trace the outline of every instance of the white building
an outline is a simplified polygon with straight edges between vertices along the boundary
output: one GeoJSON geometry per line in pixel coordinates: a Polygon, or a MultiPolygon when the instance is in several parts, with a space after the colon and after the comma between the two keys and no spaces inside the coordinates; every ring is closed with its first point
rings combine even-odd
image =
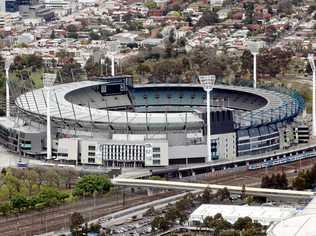
{"type": "Polygon", "coordinates": [[[2,13],[6,11],[5,8],[5,3],[6,1],[5,0],[1,0],[0,3],[0,13],[2,13]]]}
{"type": "Polygon", "coordinates": [[[57,151],[56,155],[58,160],[62,160],[66,162],[96,165],[103,165],[111,167],[129,167],[152,166],[168,166],[168,145],[167,141],[161,140],[118,140],[96,139],[88,139],[62,138],[55,142],[54,147],[57,151]]]}
{"type": "Polygon", "coordinates": [[[263,225],[270,225],[275,222],[279,222],[292,216],[296,213],[296,209],[294,208],[267,207],[259,206],[249,206],[227,205],[203,204],[195,210],[190,216],[189,223],[191,226],[195,226],[201,224],[205,218],[209,216],[213,217],[217,214],[220,213],[224,219],[233,224],[238,218],[243,217],[250,217],[254,221],[261,223],[263,225]]]}
{"type": "Polygon", "coordinates": [[[68,8],[70,3],[69,1],[63,0],[42,0],[42,2],[45,6],[46,8],[50,8],[59,9],[68,8]]]}

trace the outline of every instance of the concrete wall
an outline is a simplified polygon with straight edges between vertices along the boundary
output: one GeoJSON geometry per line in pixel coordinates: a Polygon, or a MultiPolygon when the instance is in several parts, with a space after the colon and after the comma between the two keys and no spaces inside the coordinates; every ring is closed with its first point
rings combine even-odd
{"type": "Polygon", "coordinates": [[[57,150],[58,152],[57,159],[62,160],[73,161],[77,162],[78,157],[79,145],[78,139],[72,138],[62,138],[58,140],[58,146],[57,150]],[[68,156],[64,156],[63,154],[68,154],[68,156]]]}

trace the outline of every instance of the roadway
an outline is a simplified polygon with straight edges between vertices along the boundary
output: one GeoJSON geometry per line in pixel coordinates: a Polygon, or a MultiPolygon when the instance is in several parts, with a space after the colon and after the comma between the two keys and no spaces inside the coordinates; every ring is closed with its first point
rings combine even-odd
{"type": "MultiPolygon", "coordinates": [[[[130,186],[139,187],[168,189],[191,190],[203,190],[206,188],[212,189],[210,190],[215,191],[225,188],[231,193],[240,194],[242,193],[242,187],[238,186],[224,185],[220,185],[200,183],[194,183],[182,182],[159,180],[152,180],[130,179],[116,178],[111,180],[114,185],[130,186]]],[[[255,196],[270,197],[286,198],[297,199],[310,199],[314,197],[314,193],[312,192],[304,191],[286,190],[272,189],[262,188],[246,187],[246,194],[255,196]]]]}

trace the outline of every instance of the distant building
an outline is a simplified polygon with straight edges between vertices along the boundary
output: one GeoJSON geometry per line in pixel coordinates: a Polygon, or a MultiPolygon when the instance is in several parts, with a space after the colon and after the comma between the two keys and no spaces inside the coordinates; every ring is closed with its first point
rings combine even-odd
{"type": "Polygon", "coordinates": [[[5,11],[8,12],[17,12],[18,10],[18,4],[16,0],[6,0],[5,3],[5,11]]]}
{"type": "Polygon", "coordinates": [[[5,12],[6,11],[5,7],[6,1],[2,1],[4,0],[0,1],[0,12],[5,12]]]}
{"type": "Polygon", "coordinates": [[[41,18],[45,20],[46,21],[50,21],[54,19],[55,17],[54,11],[51,9],[47,8],[42,4],[37,4],[39,5],[26,6],[20,7],[20,13],[23,18],[41,18]]]}
{"type": "Polygon", "coordinates": [[[38,3],[38,0],[5,0],[5,11],[8,12],[15,12],[19,11],[20,7],[23,6],[30,6],[38,3]]]}

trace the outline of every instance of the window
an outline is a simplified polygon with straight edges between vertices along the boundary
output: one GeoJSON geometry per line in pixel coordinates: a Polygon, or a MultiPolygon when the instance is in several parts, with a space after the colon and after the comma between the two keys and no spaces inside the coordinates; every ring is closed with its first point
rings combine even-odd
{"type": "Polygon", "coordinates": [[[88,158],[88,163],[95,163],[95,158],[88,158]]]}
{"type": "Polygon", "coordinates": [[[154,147],[153,150],[153,152],[160,152],[160,147],[154,147]]]}
{"type": "Polygon", "coordinates": [[[96,147],[94,146],[88,146],[88,150],[91,151],[95,151],[96,147]]]}
{"type": "Polygon", "coordinates": [[[153,158],[160,158],[160,154],[153,154],[153,158]]]}
{"type": "Polygon", "coordinates": [[[160,160],[153,160],[153,165],[160,165],[160,160]]]}
{"type": "Polygon", "coordinates": [[[93,152],[88,152],[88,156],[95,156],[95,153],[93,152]]]}
{"type": "Polygon", "coordinates": [[[68,157],[68,153],[58,153],[58,156],[64,157],[68,157]]]}

